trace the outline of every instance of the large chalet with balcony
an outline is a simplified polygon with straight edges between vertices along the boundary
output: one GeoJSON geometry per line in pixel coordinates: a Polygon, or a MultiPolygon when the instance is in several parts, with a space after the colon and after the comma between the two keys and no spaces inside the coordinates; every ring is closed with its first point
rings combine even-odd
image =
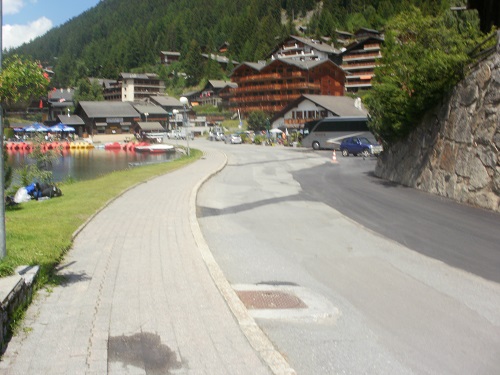
{"type": "Polygon", "coordinates": [[[345,88],[346,92],[351,93],[372,88],[372,79],[374,75],[374,71],[379,62],[382,57],[381,52],[381,47],[384,41],[383,37],[371,34],[371,35],[362,34],[361,39],[350,44],[342,54],[342,68],[347,72],[345,88]]]}
{"type": "Polygon", "coordinates": [[[276,47],[272,52],[270,56],[271,59],[288,59],[301,61],[316,60],[331,60],[338,64],[341,63],[340,57],[341,51],[337,49],[331,44],[329,44],[321,40],[291,35],[276,47]]]}
{"type": "Polygon", "coordinates": [[[230,108],[235,112],[239,109],[241,113],[246,114],[255,111],[263,111],[270,114],[278,113],[291,102],[297,99],[303,94],[344,96],[345,73],[340,67],[330,60],[313,60],[303,61],[291,59],[283,59],[277,58],[268,63],[263,62],[257,63],[243,63],[236,67],[231,76],[231,80],[239,86],[228,92],[230,108]]]}

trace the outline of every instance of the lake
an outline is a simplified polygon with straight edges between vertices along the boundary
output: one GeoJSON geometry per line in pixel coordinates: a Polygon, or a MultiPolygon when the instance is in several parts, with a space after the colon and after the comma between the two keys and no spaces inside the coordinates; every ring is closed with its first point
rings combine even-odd
{"type": "MultiPolygon", "coordinates": [[[[52,169],[53,175],[53,181],[58,182],[63,181],[70,177],[75,180],[87,180],[115,171],[125,169],[139,165],[171,161],[179,158],[179,153],[175,152],[152,154],[145,152],[141,152],[117,150],[107,150],[95,148],[93,149],[85,149],[69,150],[58,157],[53,163],[52,169]]],[[[34,163],[28,152],[8,151],[8,164],[14,168],[18,168],[29,163],[34,163]]]]}

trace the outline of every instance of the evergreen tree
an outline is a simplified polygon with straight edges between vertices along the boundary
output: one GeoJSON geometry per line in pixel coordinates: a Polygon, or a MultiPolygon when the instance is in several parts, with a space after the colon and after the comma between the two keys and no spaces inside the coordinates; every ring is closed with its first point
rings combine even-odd
{"type": "Polygon", "coordinates": [[[278,39],[298,32],[293,21],[312,10],[316,10],[308,26],[310,35],[321,36],[333,36],[335,29],[354,31],[361,27],[382,28],[387,19],[403,11],[408,11],[412,5],[420,6],[424,15],[437,15],[450,6],[449,0],[322,0],[219,0],[179,0],[175,1],[153,0],[130,1],[118,0],[107,0],[59,27],[54,28],[43,36],[7,53],[30,56],[54,67],[55,74],[54,83],[63,86],[69,85],[83,75],[82,66],[77,67],[74,61],[81,61],[89,75],[115,79],[120,72],[157,64],[160,51],[180,51],[184,59],[193,39],[201,47],[206,47],[206,52],[215,51],[215,47],[226,41],[230,43],[230,54],[238,61],[253,61],[264,57],[278,39]],[[282,11],[286,12],[286,21],[282,24],[282,11]]]}
{"type": "Polygon", "coordinates": [[[208,79],[221,79],[222,77],[222,70],[219,64],[216,60],[212,58],[208,58],[206,62],[205,63],[205,70],[203,76],[208,79]]]}
{"type": "Polygon", "coordinates": [[[184,59],[183,60],[183,65],[185,69],[185,73],[187,74],[187,82],[188,86],[194,86],[198,84],[202,77],[203,69],[203,63],[201,54],[201,50],[199,44],[193,39],[190,43],[184,59]]]}
{"type": "Polygon", "coordinates": [[[233,60],[232,56],[229,56],[228,59],[229,59],[228,63],[226,67],[226,72],[225,70],[226,75],[230,75],[232,72],[234,68],[233,60]]]}
{"type": "Polygon", "coordinates": [[[80,101],[104,101],[103,88],[99,84],[97,80],[92,81],[92,83],[89,79],[81,78],[77,83],[75,90],[74,97],[74,102],[76,107],[80,101]]]}

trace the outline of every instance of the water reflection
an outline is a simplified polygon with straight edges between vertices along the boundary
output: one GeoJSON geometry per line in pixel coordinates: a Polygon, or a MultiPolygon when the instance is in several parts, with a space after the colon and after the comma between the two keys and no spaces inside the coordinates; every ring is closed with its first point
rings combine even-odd
{"type": "MultiPolygon", "coordinates": [[[[65,151],[53,163],[53,178],[55,182],[62,181],[70,177],[76,180],[84,180],[91,179],[110,172],[129,168],[138,165],[162,162],[174,160],[180,156],[175,152],[171,152],[156,154],[152,154],[145,152],[141,152],[117,150],[106,150],[105,149],[78,149],[65,151]]],[[[8,164],[14,168],[18,168],[33,161],[28,152],[14,151],[8,151],[8,164]]]]}

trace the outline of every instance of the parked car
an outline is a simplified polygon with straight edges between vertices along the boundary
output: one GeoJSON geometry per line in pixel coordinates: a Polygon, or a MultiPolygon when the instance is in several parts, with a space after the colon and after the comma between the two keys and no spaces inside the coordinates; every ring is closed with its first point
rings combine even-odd
{"type": "Polygon", "coordinates": [[[238,134],[231,134],[225,138],[225,142],[227,143],[234,144],[240,144],[242,143],[242,139],[240,135],[238,134]]]}
{"type": "MultiPolygon", "coordinates": [[[[175,130],[171,130],[171,132],[167,133],[167,138],[171,139],[184,140],[186,139],[186,130],[184,129],[173,129],[175,130]]],[[[189,132],[189,135],[190,139],[194,139],[194,135],[193,132],[189,132]]]]}
{"type": "Polygon", "coordinates": [[[357,156],[359,153],[365,157],[373,155],[377,155],[381,153],[383,149],[381,145],[370,142],[367,137],[350,137],[343,139],[340,145],[340,150],[343,156],[346,157],[350,154],[357,156]]]}

